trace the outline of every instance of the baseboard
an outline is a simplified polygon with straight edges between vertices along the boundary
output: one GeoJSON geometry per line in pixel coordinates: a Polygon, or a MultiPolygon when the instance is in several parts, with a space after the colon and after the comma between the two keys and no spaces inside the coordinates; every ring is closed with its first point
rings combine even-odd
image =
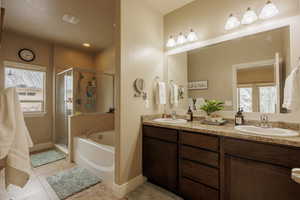
{"type": "Polygon", "coordinates": [[[54,147],[54,144],[51,142],[47,142],[49,143],[42,143],[34,145],[31,149],[30,147],[30,152],[35,152],[44,150],[49,149],[54,147]]]}
{"type": "Polygon", "coordinates": [[[113,185],[113,189],[114,193],[117,197],[122,198],[126,196],[126,194],[127,194],[134,190],[141,185],[147,181],[147,179],[142,175],[140,175],[136,177],[130,180],[130,181],[125,183],[121,185],[119,185],[115,183],[113,185]]]}

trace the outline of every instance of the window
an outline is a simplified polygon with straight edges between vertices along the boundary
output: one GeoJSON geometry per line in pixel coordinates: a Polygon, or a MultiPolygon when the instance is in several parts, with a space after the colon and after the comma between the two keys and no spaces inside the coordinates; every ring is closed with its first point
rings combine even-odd
{"type": "Polygon", "coordinates": [[[274,86],[261,86],[263,87],[259,87],[259,99],[260,107],[259,111],[263,113],[275,113],[276,111],[276,87],[274,86]]]}
{"type": "Polygon", "coordinates": [[[43,67],[29,65],[18,63],[8,62],[4,62],[5,72],[5,88],[12,87],[16,87],[21,105],[22,111],[25,113],[45,113],[45,83],[46,75],[45,68],[43,67]]]}
{"type": "Polygon", "coordinates": [[[252,104],[253,99],[252,94],[252,88],[248,87],[244,87],[246,88],[238,88],[239,100],[238,98],[239,104],[239,108],[243,109],[244,112],[252,112],[253,108],[253,102],[252,104]]]}
{"type": "Polygon", "coordinates": [[[243,85],[239,85],[237,90],[238,98],[238,108],[242,108],[245,112],[250,112],[271,113],[276,113],[277,98],[276,85],[275,87],[272,83],[270,84],[255,84],[243,85]]]}

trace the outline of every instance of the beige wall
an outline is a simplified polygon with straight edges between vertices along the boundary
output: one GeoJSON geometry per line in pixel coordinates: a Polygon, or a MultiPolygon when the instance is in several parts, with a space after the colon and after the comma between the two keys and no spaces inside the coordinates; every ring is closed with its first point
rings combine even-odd
{"type": "Polygon", "coordinates": [[[68,69],[68,68],[77,67],[85,69],[95,69],[94,54],[90,52],[79,50],[72,48],[66,47],[59,45],[55,45],[54,48],[54,64],[56,73],[68,69]]]}
{"type": "Polygon", "coordinates": [[[115,54],[115,48],[116,47],[112,46],[106,49],[105,49],[97,54],[96,53],[95,59],[95,63],[97,70],[98,71],[104,73],[115,74],[115,54]]]}
{"type": "MultiPolygon", "coordinates": [[[[231,31],[225,31],[224,28],[228,16],[232,13],[240,18],[247,8],[250,7],[259,12],[264,5],[266,1],[258,0],[221,0],[195,0],[195,1],[187,5],[168,14],[164,18],[164,22],[165,42],[170,35],[177,35],[181,32],[187,32],[191,27],[197,32],[199,37],[201,41],[210,39],[239,30],[240,29],[236,29],[231,31]]],[[[270,21],[285,17],[290,16],[296,15],[299,11],[299,0],[277,0],[274,1],[280,10],[280,14],[274,18],[270,20],[270,21]]],[[[255,26],[266,21],[260,20],[254,24],[246,27],[255,26]]],[[[242,29],[246,26],[241,26],[242,29]]]]}
{"type": "MultiPolygon", "coordinates": [[[[180,99],[179,102],[178,106],[172,106],[168,103],[167,106],[166,111],[169,113],[173,111],[175,111],[179,114],[185,114],[187,113],[188,103],[188,92],[187,88],[188,76],[188,57],[187,53],[181,53],[183,54],[178,54],[173,56],[169,56],[168,59],[168,84],[172,81],[179,86],[183,86],[185,92],[184,95],[184,99],[180,99]]],[[[169,103],[169,93],[170,91],[168,90],[168,101],[169,103]]]]}
{"type": "Polygon", "coordinates": [[[157,75],[163,78],[163,18],[161,14],[149,8],[147,4],[143,1],[137,0],[121,0],[120,5],[121,12],[120,31],[121,47],[120,51],[121,55],[120,66],[117,60],[117,67],[116,72],[120,79],[117,80],[118,96],[119,97],[117,113],[117,133],[116,137],[117,141],[116,158],[116,183],[121,184],[125,183],[135,177],[142,174],[141,155],[141,115],[148,114],[159,113],[160,110],[154,105],[153,88],[154,80],[157,75]],[[146,85],[146,90],[148,93],[150,104],[148,110],[145,106],[144,101],[140,98],[135,98],[134,95],[133,83],[136,78],[144,78],[146,85]]]}
{"type": "Polygon", "coordinates": [[[36,60],[29,64],[39,65],[42,66],[47,67],[46,100],[46,108],[47,114],[42,117],[26,117],[25,120],[34,143],[35,144],[50,142],[52,141],[52,92],[47,92],[52,90],[52,82],[53,62],[52,64],[53,56],[53,47],[51,44],[41,40],[33,39],[29,37],[10,32],[5,32],[4,34],[2,48],[1,46],[0,53],[0,89],[3,89],[4,85],[4,80],[3,61],[10,61],[22,63],[24,62],[18,58],[18,51],[22,48],[28,48],[33,50],[36,54],[36,60]]]}
{"type": "MultiPolygon", "coordinates": [[[[188,80],[191,81],[208,80],[208,90],[193,90],[189,91],[189,97],[195,98],[214,99],[233,102],[232,79],[233,81],[232,72],[232,65],[261,61],[275,58],[275,55],[278,51],[283,57],[285,50],[283,44],[285,33],[287,28],[284,28],[243,38],[225,42],[189,52],[188,57],[188,80]]],[[[227,107],[226,110],[232,110],[232,107],[227,107]]]]}

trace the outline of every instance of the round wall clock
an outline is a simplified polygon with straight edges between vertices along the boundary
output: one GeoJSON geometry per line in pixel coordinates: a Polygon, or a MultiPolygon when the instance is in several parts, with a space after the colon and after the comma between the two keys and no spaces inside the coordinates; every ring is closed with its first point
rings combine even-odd
{"type": "Polygon", "coordinates": [[[19,50],[18,55],[20,59],[26,62],[31,62],[35,60],[35,54],[32,50],[24,48],[24,49],[19,50]]]}

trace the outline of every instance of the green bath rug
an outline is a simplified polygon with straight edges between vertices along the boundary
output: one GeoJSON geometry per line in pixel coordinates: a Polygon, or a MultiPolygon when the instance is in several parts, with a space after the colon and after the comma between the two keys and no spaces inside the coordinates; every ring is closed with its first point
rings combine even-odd
{"type": "Polygon", "coordinates": [[[78,167],[76,167],[62,172],[60,172],[55,175],[46,178],[47,181],[53,189],[59,198],[61,200],[65,199],[85,189],[97,184],[101,182],[101,179],[91,173],[86,169],[78,167]]]}
{"type": "Polygon", "coordinates": [[[33,154],[31,156],[31,161],[32,165],[34,168],[47,164],[60,160],[65,159],[66,157],[66,155],[60,151],[56,150],[49,150],[44,152],[33,154]]]}

